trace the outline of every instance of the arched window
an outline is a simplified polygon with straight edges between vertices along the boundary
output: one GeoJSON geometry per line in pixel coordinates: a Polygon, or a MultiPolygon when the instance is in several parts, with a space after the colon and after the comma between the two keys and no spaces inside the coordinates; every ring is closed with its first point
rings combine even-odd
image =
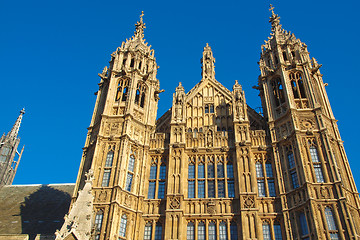
{"type": "Polygon", "coordinates": [[[98,211],[95,217],[94,226],[95,224],[95,240],[101,239],[100,238],[100,233],[102,225],[103,217],[103,211],[99,210],[101,211],[98,211]]]}
{"type": "Polygon", "coordinates": [[[264,222],[262,226],[263,230],[263,239],[266,240],[271,240],[270,226],[268,222],[264,222]]]}
{"type": "Polygon", "coordinates": [[[227,234],[227,226],[225,222],[220,222],[219,227],[219,239],[222,240],[226,240],[228,239],[227,234]]]}
{"type": "Polygon", "coordinates": [[[116,91],[115,101],[119,101],[121,98],[121,101],[125,101],[127,100],[128,90],[129,80],[127,79],[120,79],[118,83],[117,92],[116,91]]]}
{"type": "Polygon", "coordinates": [[[144,240],[151,240],[152,234],[152,225],[149,221],[148,223],[146,223],[144,231],[144,240]]]}
{"type": "Polygon", "coordinates": [[[127,191],[131,191],[132,183],[134,172],[134,167],[135,157],[133,153],[131,153],[129,158],[128,169],[127,175],[126,182],[125,190],[127,191]]]}
{"type": "Polygon", "coordinates": [[[194,138],[198,137],[197,136],[198,131],[196,127],[194,130],[194,138]]]}
{"type": "Polygon", "coordinates": [[[284,92],[280,77],[275,79],[271,81],[271,82],[273,94],[275,102],[276,107],[281,105],[281,104],[285,102],[284,92]]]}
{"type": "Polygon", "coordinates": [[[295,160],[294,155],[292,151],[289,151],[287,155],[288,161],[288,165],[290,173],[291,181],[293,189],[295,189],[299,187],[299,185],[297,173],[295,165],[295,160]]]}
{"type": "Polygon", "coordinates": [[[189,222],[187,226],[187,240],[195,240],[195,227],[193,222],[189,222]]]}
{"type": "Polygon", "coordinates": [[[206,238],[206,233],[205,226],[204,222],[200,222],[198,225],[198,240],[205,240],[206,238]]]}
{"type": "Polygon", "coordinates": [[[95,222],[94,222],[96,230],[99,231],[101,230],[103,218],[103,211],[101,210],[99,211],[98,211],[95,217],[95,222]]]}
{"type": "Polygon", "coordinates": [[[127,217],[124,213],[124,215],[122,215],[120,224],[119,235],[121,237],[125,237],[126,235],[127,218],[127,217]]]}
{"type": "Polygon", "coordinates": [[[159,223],[157,223],[155,229],[155,240],[161,240],[162,238],[162,225],[159,223]]]}
{"type": "Polygon", "coordinates": [[[140,81],[139,83],[138,81],[137,88],[135,98],[135,104],[143,108],[145,103],[146,90],[146,86],[144,82],[140,81]]]}
{"type": "Polygon", "coordinates": [[[216,240],[217,233],[216,232],[216,224],[214,222],[210,222],[210,223],[208,227],[209,240],[216,240]]]}
{"type": "Polygon", "coordinates": [[[304,85],[302,80],[302,76],[300,72],[296,72],[294,73],[290,73],[289,76],[291,83],[293,94],[295,99],[302,98],[306,98],[305,90],[304,85]]]}
{"type": "Polygon", "coordinates": [[[230,239],[233,240],[238,240],[238,236],[237,225],[235,222],[232,222],[230,225],[230,239]]]}
{"type": "Polygon", "coordinates": [[[107,154],[105,162],[104,171],[103,175],[102,184],[101,186],[106,187],[110,186],[109,185],[111,173],[112,164],[113,164],[114,151],[110,150],[107,154]]]}
{"type": "MultiPolygon", "coordinates": [[[[311,159],[313,164],[316,181],[316,182],[321,183],[325,182],[322,169],[322,165],[320,160],[318,154],[316,146],[312,145],[309,147],[310,157],[311,159]]],[[[312,144],[310,141],[309,144],[312,144]]]]}
{"type": "Polygon", "coordinates": [[[332,240],[339,239],[338,232],[335,221],[333,213],[330,207],[326,207],[325,210],[325,216],[327,224],[327,227],[330,235],[330,239],[332,240]]]}

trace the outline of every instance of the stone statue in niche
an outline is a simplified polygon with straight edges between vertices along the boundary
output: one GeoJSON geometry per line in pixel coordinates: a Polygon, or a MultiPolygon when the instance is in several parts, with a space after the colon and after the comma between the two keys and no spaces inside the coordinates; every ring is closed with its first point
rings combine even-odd
{"type": "Polygon", "coordinates": [[[208,147],[212,147],[213,145],[213,138],[212,131],[208,131],[207,136],[207,145],[208,147]]]}
{"type": "Polygon", "coordinates": [[[183,87],[180,81],[178,88],[177,86],[174,96],[174,117],[176,121],[178,121],[182,120],[183,116],[183,109],[185,97],[185,92],[183,87]]]}
{"type": "Polygon", "coordinates": [[[236,119],[241,121],[244,120],[244,99],[242,93],[242,89],[241,85],[239,85],[237,80],[235,80],[235,84],[233,88],[234,89],[235,99],[235,117],[236,119]]]}

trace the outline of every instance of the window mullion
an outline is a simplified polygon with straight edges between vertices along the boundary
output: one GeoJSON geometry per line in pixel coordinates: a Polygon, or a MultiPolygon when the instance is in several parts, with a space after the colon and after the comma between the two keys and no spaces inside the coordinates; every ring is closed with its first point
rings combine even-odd
{"type": "MultiPolygon", "coordinates": [[[[195,166],[195,182],[194,180],[195,184],[195,198],[198,198],[198,160],[196,156],[195,157],[195,162],[194,160],[195,164],[194,162],[195,166]]],[[[195,228],[196,230],[196,227],[195,228]]]]}
{"type": "Polygon", "coordinates": [[[270,196],[268,186],[267,177],[267,173],[265,164],[265,160],[263,156],[262,166],[263,172],[264,181],[265,189],[265,196],[268,197],[270,196]]]}
{"type": "Polygon", "coordinates": [[[215,193],[215,198],[218,198],[218,176],[217,176],[218,174],[217,169],[218,165],[217,158],[214,158],[214,177],[215,193]]]}
{"type": "MultiPolygon", "coordinates": [[[[205,197],[208,198],[208,162],[206,160],[206,155],[205,157],[204,167],[205,169],[205,197]]],[[[207,230],[207,225],[206,228],[207,230]]]]}

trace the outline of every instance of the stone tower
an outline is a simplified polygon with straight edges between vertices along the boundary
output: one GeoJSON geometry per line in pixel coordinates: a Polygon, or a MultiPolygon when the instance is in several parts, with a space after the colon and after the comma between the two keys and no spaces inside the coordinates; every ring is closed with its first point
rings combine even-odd
{"type": "Polygon", "coordinates": [[[23,115],[24,115],[25,111],[23,108],[20,112],[20,114],[11,130],[7,135],[3,134],[3,135],[0,139],[0,187],[6,185],[11,185],[14,179],[24,148],[24,146],[19,153],[17,149],[21,139],[18,138],[18,134],[23,115]]]}
{"type": "Polygon", "coordinates": [[[122,43],[121,47],[111,54],[110,66],[104,68],[103,72],[99,75],[101,79],[98,92],[93,115],[86,140],[75,190],[75,198],[78,191],[82,189],[85,183],[85,173],[92,169],[94,173],[94,179],[92,183],[92,190],[94,197],[95,225],[94,234],[96,239],[106,239],[125,238],[125,227],[127,236],[131,236],[135,239],[140,229],[142,211],[141,207],[144,199],[144,180],[148,166],[150,137],[155,128],[156,114],[160,91],[159,82],[156,77],[158,67],[154,55],[154,50],[145,42],[144,35],[145,24],[142,15],[136,25],[134,36],[122,43]]]}
{"type": "Polygon", "coordinates": [[[264,111],[264,116],[267,122],[271,138],[270,144],[276,168],[278,191],[280,200],[286,239],[358,239],[360,234],[359,209],[360,203],[356,188],[336,122],[326,93],[322,75],[319,70],[321,66],[314,58],[310,58],[306,45],[289,32],[284,30],[280,24],[279,17],[270,7],[272,14],[270,18],[271,28],[271,36],[262,47],[261,57],[259,62],[261,73],[258,85],[264,111]]]}

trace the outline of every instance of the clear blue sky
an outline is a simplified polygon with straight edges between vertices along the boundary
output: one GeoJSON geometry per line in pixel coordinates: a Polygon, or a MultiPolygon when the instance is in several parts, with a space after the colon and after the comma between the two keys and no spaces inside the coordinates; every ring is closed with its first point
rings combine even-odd
{"type": "MultiPolygon", "coordinates": [[[[216,79],[230,89],[236,79],[243,85],[248,103],[253,109],[260,106],[258,92],[251,87],[257,84],[259,72],[258,64],[261,43],[270,35],[269,12],[269,1],[105,1],[27,1],[0,1],[0,54],[1,84],[0,133],[10,130],[21,108],[25,107],[26,111],[20,131],[21,145],[26,145],[14,184],[53,183],[75,183],[87,130],[93,110],[99,79],[97,75],[110,60],[110,54],[127,38],[132,36],[141,11],[145,13],[144,20],[146,24],[145,37],[153,47],[159,67],[158,76],[161,86],[166,92],[160,95],[158,118],[171,106],[171,96],[180,80],[188,92],[201,78],[200,60],[204,46],[208,42],[212,48],[216,59],[216,79]]],[[[358,122],[360,118],[358,103],[359,63],[360,49],[357,42],[360,34],[358,13],[360,2],[346,0],[339,2],[305,0],[300,2],[284,1],[273,1],[275,12],[280,15],[283,28],[290,31],[307,44],[309,52],[323,65],[321,69],[325,82],[329,83],[327,90],[341,133],[356,182],[360,184],[360,163],[357,156],[359,131],[358,122]]]]}

